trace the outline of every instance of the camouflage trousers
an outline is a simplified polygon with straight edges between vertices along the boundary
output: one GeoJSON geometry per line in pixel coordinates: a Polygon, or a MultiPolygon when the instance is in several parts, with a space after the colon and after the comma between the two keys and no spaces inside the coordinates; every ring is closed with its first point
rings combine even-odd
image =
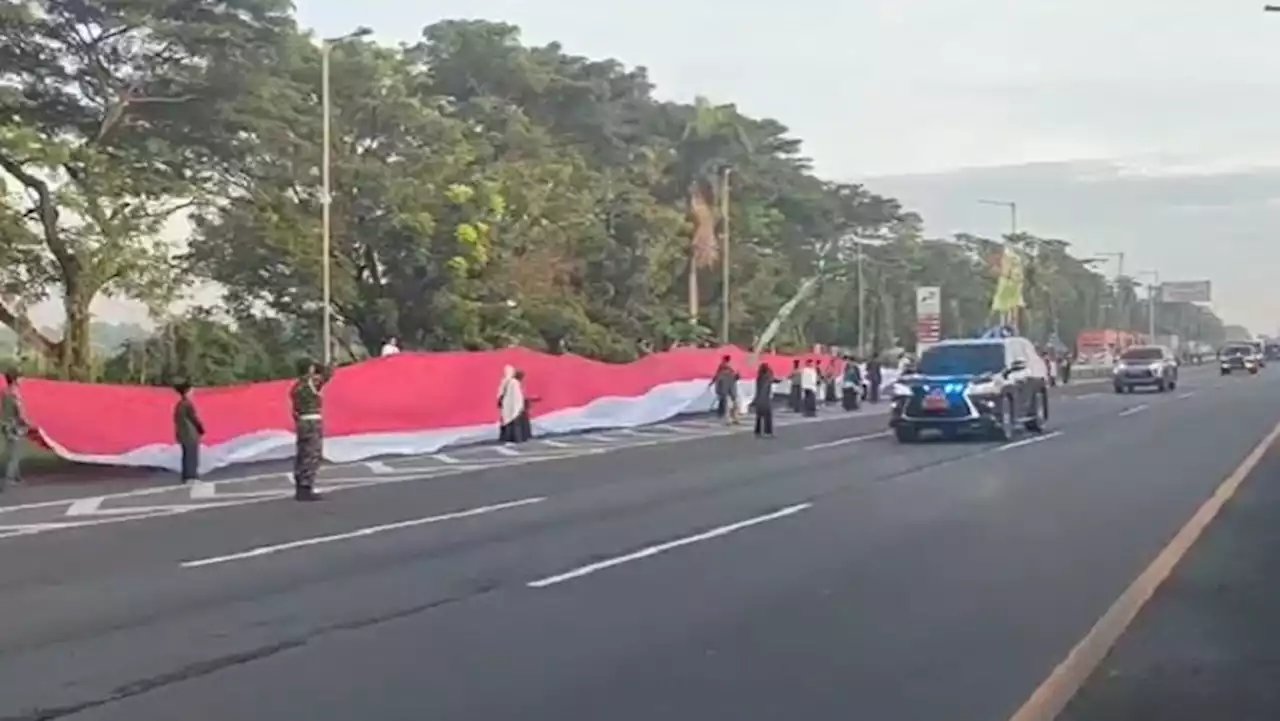
{"type": "Polygon", "coordinates": [[[20,477],[20,465],[23,440],[21,434],[6,429],[0,440],[0,480],[0,490],[4,489],[9,483],[18,481],[20,477]]]}
{"type": "Polygon", "coordinates": [[[300,489],[310,489],[314,486],[316,478],[322,462],[323,442],[321,420],[298,420],[295,429],[297,440],[294,467],[294,478],[295,486],[300,489]]]}

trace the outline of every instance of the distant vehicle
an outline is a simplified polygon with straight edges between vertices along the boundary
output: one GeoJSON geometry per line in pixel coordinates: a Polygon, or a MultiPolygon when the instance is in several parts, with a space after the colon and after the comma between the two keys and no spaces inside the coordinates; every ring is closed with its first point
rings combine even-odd
{"type": "Polygon", "coordinates": [[[1272,341],[1268,341],[1264,343],[1263,361],[1280,360],[1280,343],[1272,341]]]}
{"type": "Polygon", "coordinates": [[[907,443],[917,441],[922,431],[939,431],[948,437],[975,432],[1005,440],[1013,439],[1021,429],[1033,432],[1042,432],[1049,418],[1049,371],[1032,342],[1020,337],[997,338],[945,340],[926,349],[920,356],[912,372],[904,375],[893,385],[890,424],[900,442],[907,443]]]}
{"type": "Polygon", "coordinates": [[[1221,375],[1228,375],[1236,371],[1244,371],[1255,375],[1260,367],[1259,359],[1256,351],[1251,343],[1232,343],[1222,348],[1219,353],[1220,371],[1221,375]]]}
{"type": "Polygon", "coordinates": [[[1119,394],[1130,392],[1139,387],[1150,387],[1162,392],[1176,388],[1178,380],[1178,363],[1171,350],[1164,346],[1136,346],[1124,351],[1113,368],[1113,384],[1115,392],[1119,394]]]}
{"type": "Polygon", "coordinates": [[[1259,368],[1266,368],[1266,350],[1263,341],[1249,341],[1248,344],[1254,351],[1255,358],[1259,368]]]}

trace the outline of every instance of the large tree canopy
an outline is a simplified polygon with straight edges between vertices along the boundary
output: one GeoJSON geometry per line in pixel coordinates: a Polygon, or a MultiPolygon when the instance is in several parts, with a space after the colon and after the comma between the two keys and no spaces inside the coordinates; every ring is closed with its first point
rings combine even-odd
{"type": "MultiPolygon", "coordinates": [[[[525,46],[514,25],[460,19],[428,26],[417,44],[393,47],[358,38],[331,42],[332,302],[340,353],[360,356],[395,335],[410,349],[489,348],[515,344],[613,359],[630,359],[642,348],[707,338],[726,321],[731,341],[748,344],[808,278],[820,278],[819,288],[778,341],[794,347],[816,342],[881,348],[913,341],[915,287],[942,286],[945,333],[968,334],[986,327],[996,276],[993,258],[1003,243],[1028,259],[1024,331],[1039,342],[1102,325],[1144,327],[1144,311],[1130,281],[1111,282],[1063,241],[1024,234],[1004,239],[925,237],[923,219],[873,189],[816,178],[796,137],[779,120],[748,117],[733,104],[700,98],[687,104],[657,100],[644,69],[567,54],[559,45],[525,46]],[[724,318],[723,264],[729,269],[728,318],[724,318]]],[[[99,293],[126,294],[162,308],[183,283],[204,279],[226,288],[225,308],[165,319],[162,333],[106,364],[110,377],[149,380],[180,372],[212,381],[265,377],[277,371],[282,355],[315,349],[321,307],[322,42],[297,30],[285,0],[228,0],[224,2],[0,0],[0,319],[73,376],[89,375],[88,306],[99,293]],[[51,338],[24,323],[24,309],[53,292],[68,309],[63,339],[51,338]],[[178,254],[160,229],[181,208],[191,222],[186,251],[178,254]]],[[[1224,330],[1215,316],[1195,306],[1166,306],[1158,313],[1159,330],[1214,340],[1224,330]]]]}

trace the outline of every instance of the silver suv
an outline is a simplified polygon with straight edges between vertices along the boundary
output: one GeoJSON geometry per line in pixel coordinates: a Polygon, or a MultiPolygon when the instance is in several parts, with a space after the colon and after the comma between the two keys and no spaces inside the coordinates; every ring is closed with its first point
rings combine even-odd
{"type": "Polygon", "coordinates": [[[1178,363],[1175,356],[1166,346],[1137,346],[1128,349],[1122,353],[1113,370],[1113,384],[1116,393],[1132,392],[1136,387],[1150,387],[1162,392],[1176,388],[1178,379],[1178,363]]]}

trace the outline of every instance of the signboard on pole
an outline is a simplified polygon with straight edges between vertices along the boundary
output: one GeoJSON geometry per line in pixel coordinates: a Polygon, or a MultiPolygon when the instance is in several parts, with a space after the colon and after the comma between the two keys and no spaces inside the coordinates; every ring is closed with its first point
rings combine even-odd
{"type": "Polygon", "coordinates": [[[1160,301],[1167,303],[1211,303],[1211,282],[1207,280],[1197,281],[1163,282],[1160,287],[1160,301]]]}
{"type": "Polygon", "coordinates": [[[916,288],[916,329],[917,351],[921,350],[930,345],[938,342],[941,338],[941,287],[927,286],[916,288]]]}

